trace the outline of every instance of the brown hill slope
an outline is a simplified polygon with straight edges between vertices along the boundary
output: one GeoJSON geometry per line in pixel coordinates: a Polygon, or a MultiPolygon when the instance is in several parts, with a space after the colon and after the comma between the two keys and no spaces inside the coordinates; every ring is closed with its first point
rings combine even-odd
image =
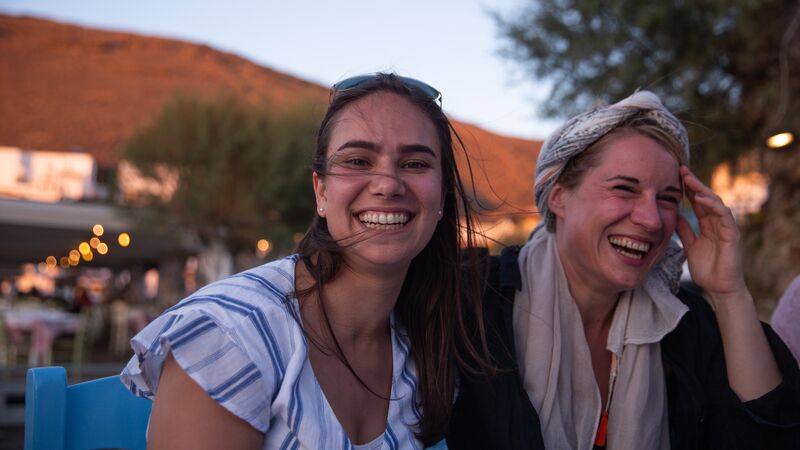
{"type": "MultiPolygon", "coordinates": [[[[327,88],[258,65],[236,55],[181,41],[91,29],[34,18],[0,15],[0,84],[0,144],[32,149],[64,150],[79,149],[93,154],[101,166],[112,167],[118,162],[121,150],[137,128],[148,122],[176,92],[188,92],[210,96],[228,92],[255,102],[267,102],[278,106],[304,98],[326,104],[327,88]]],[[[535,161],[541,142],[501,136],[468,124],[456,123],[476,166],[474,171],[480,196],[495,205],[502,199],[508,203],[496,212],[505,214],[533,210],[532,183],[535,161]]]]}

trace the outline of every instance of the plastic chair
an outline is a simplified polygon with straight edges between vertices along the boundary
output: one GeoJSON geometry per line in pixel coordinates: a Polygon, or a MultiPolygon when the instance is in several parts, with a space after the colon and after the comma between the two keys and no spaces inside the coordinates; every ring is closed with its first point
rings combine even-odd
{"type": "Polygon", "coordinates": [[[117,375],[67,386],[66,370],[62,367],[31,368],[27,373],[24,442],[24,450],[81,450],[109,448],[144,450],[146,446],[146,432],[152,401],[134,396],[122,383],[117,375]]]}

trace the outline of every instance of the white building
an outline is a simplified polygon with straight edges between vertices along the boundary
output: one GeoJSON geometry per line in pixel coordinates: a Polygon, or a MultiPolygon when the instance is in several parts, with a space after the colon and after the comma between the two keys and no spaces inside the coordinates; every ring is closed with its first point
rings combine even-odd
{"type": "Polygon", "coordinates": [[[101,192],[96,183],[97,166],[91,154],[79,152],[31,151],[14,147],[0,146],[0,196],[42,202],[50,202],[88,200],[97,198],[101,192]]]}

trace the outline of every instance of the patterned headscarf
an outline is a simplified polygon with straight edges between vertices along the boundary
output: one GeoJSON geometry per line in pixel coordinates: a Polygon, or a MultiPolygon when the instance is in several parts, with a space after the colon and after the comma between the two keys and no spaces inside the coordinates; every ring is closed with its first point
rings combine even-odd
{"type": "Polygon", "coordinates": [[[685,156],[685,162],[689,161],[689,147],[686,129],[676,117],[666,109],[656,95],[648,91],[640,91],[613,105],[598,108],[578,115],[570,119],[547,139],[543,145],[538,157],[534,184],[537,207],[544,220],[545,224],[549,229],[555,221],[555,217],[548,207],[547,202],[550,192],[569,160],[585,151],[601,138],[627,120],[636,115],[642,114],[654,120],[662,129],[680,142],[685,156]]]}

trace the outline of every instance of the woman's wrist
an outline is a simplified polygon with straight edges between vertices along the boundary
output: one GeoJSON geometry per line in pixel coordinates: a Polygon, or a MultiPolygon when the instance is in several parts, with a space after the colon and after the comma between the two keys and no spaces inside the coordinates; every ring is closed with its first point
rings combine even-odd
{"type": "Polygon", "coordinates": [[[756,311],[753,297],[748,290],[745,288],[729,292],[706,292],[709,300],[717,316],[722,315],[737,315],[743,313],[747,314],[751,312],[755,314],[756,311]]]}

